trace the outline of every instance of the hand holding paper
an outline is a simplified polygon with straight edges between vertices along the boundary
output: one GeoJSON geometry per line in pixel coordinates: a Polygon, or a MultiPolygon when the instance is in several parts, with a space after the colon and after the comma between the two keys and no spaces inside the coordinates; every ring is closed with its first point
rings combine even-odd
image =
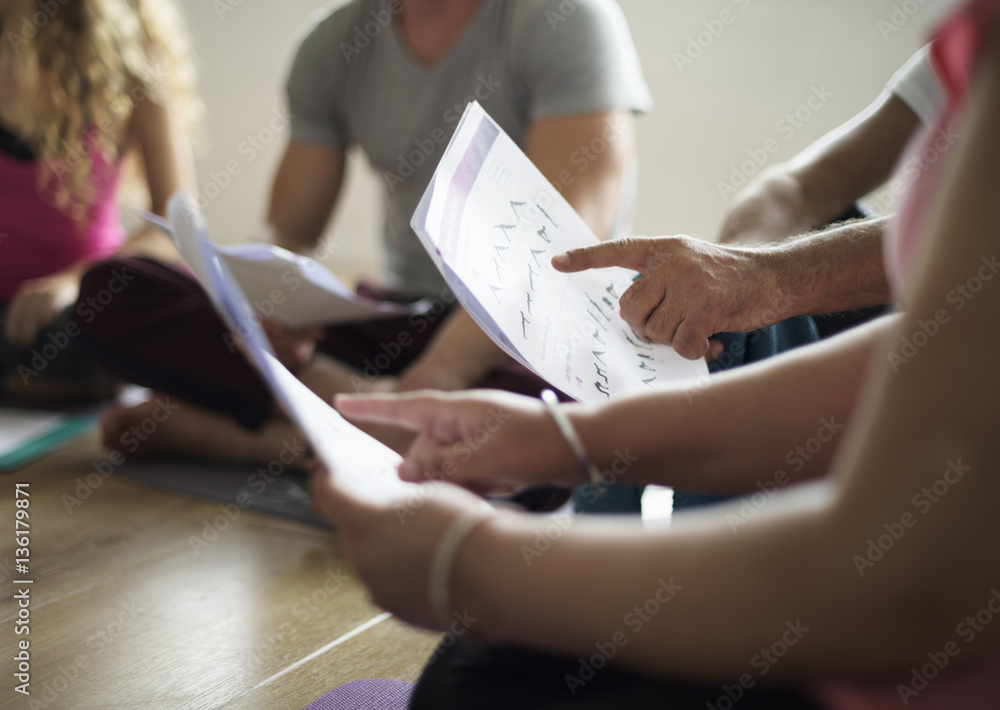
{"type": "Polygon", "coordinates": [[[642,391],[670,382],[708,376],[704,361],[687,361],[669,347],[650,343],[637,335],[619,315],[618,300],[631,284],[634,273],[618,267],[569,275],[555,271],[550,258],[571,249],[599,243],[581,219],[524,154],[476,102],[467,109],[414,216],[412,225],[463,306],[504,350],[559,389],[582,401],[600,402],[624,394],[642,391]]]}
{"type": "MultiPolygon", "coordinates": [[[[338,325],[425,312],[430,305],[423,301],[411,304],[376,301],[360,296],[349,289],[320,262],[271,244],[251,243],[228,246],[214,245],[210,241],[206,247],[227,265],[229,272],[248,300],[261,317],[274,319],[293,329],[324,325],[338,325]]],[[[143,212],[142,216],[176,240],[174,229],[171,224],[155,215],[143,212]]]]}
{"type": "Polygon", "coordinates": [[[350,424],[312,392],[278,361],[258,323],[258,319],[225,262],[212,246],[199,213],[189,196],[179,194],[170,199],[169,211],[178,249],[195,272],[218,310],[233,332],[242,334],[245,355],[259,371],[282,407],[307,438],[340,490],[358,500],[391,502],[411,494],[412,485],[400,480],[396,472],[402,458],[390,449],[350,424]]]}

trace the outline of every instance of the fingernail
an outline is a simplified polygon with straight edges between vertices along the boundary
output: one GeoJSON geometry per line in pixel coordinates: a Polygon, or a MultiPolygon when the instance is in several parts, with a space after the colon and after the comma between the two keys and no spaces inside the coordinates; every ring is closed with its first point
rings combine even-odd
{"type": "Polygon", "coordinates": [[[556,255],[552,259],[552,263],[557,264],[565,264],[569,263],[570,259],[569,255],[565,253],[556,255]]]}

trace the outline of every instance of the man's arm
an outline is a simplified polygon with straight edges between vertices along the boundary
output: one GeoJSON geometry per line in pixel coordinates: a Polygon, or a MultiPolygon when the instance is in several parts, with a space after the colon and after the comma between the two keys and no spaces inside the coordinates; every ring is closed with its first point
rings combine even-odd
{"type": "Polygon", "coordinates": [[[336,204],[345,177],[345,156],[342,150],[316,145],[293,142],[288,145],[277,172],[272,189],[268,220],[275,233],[274,240],[277,245],[297,253],[309,253],[317,246],[336,204]]]}
{"type": "Polygon", "coordinates": [[[775,168],[743,192],[725,220],[719,246],[684,236],[644,240],[636,239],[574,251],[553,265],[564,272],[617,265],[638,270],[644,274],[621,298],[622,315],[636,331],[657,342],[672,345],[681,355],[695,360],[710,352],[708,338],[715,332],[744,332],[776,323],[790,316],[833,312],[883,304],[892,300],[882,260],[881,242],[887,218],[854,222],[777,245],[756,248],[749,243],[770,242],[801,234],[832,219],[860,197],[874,189],[890,175],[905,146],[921,123],[915,113],[898,97],[887,93],[852,121],[821,139],[786,165],[775,168]]]}
{"type": "Polygon", "coordinates": [[[889,217],[848,223],[836,228],[775,245],[760,247],[714,244],[685,236],[624,239],[576,250],[555,258],[553,265],[564,273],[619,265],[644,274],[620,298],[621,315],[639,335],[674,347],[680,355],[692,359],[703,357],[709,350],[708,338],[718,332],[746,332],[776,323],[792,316],[834,312],[884,304],[892,300],[882,261],[882,231],[889,217]]]}
{"type": "Polygon", "coordinates": [[[886,93],[848,123],[827,134],[787,163],[766,172],[739,195],[731,207],[720,232],[719,243],[762,243],[782,239],[818,228],[839,216],[858,199],[869,193],[889,178],[905,147],[920,126],[920,119],[907,104],[894,94],[886,93]]]}
{"type": "MultiPolygon", "coordinates": [[[[546,119],[532,124],[527,134],[525,152],[547,179],[555,185],[593,231],[602,238],[610,236],[619,206],[623,174],[635,151],[634,117],[627,111],[609,111],[594,114],[546,119]],[[588,147],[597,138],[610,135],[614,138],[605,141],[607,149],[599,155],[588,147]]],[[[485,374],[507,360],[507,356],[479,327],[463,309],[458,309],[442,327],[423,355],[403,374],[399,387],[401,391],[424,389],[456,390],[471,386],[485,374]]]]}

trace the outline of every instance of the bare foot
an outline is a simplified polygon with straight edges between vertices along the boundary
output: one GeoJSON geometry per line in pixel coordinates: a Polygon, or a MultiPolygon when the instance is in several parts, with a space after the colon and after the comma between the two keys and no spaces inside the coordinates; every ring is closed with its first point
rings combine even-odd
{"type": "Polygon", "coordinates": [[[188,456],[237,463],[257,464],[274,458],[275,452],[282,449],[283,441],[303,440],[294,427],[286,422],[274,420],[259,431],[250,431],[242,427],[227,416],[169,395],[158,394],[151,400],[132,407],[113,407],[102,418],[101,426],[103,443],[108,447],[138,458],[167,455],[176,456],[188,456]]]}

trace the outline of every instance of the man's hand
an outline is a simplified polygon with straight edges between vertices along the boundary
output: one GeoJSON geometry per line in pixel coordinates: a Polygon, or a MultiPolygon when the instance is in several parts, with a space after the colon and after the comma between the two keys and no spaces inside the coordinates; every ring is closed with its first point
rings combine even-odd
{"type": "Polygon", "coordinates": [[[642,275],[620,298],[620,313],[637,334],[655,342],[671,345],[684,358],[695,359],[714,354],[708,337],[717,332],[745,332],[777,322],[784,317],[778,310],[777,286],[765,267],[764,252],[718,245],[684,236],[624,239],[575,250],[553,258],[553,267],[562,272],[578,272],[586,269],[619,266],[639,271],[642,275]]]}
{"type": "Polygon", "coordinates": [[[33,344],[41,331],[53,321],[59,313],[73,304],[78,296],[82,270],[76,266],[68,270],[47,276],[22,282],[9,303],[6,322],[6,339],[15,347],[26,348],[33,344]]]}

